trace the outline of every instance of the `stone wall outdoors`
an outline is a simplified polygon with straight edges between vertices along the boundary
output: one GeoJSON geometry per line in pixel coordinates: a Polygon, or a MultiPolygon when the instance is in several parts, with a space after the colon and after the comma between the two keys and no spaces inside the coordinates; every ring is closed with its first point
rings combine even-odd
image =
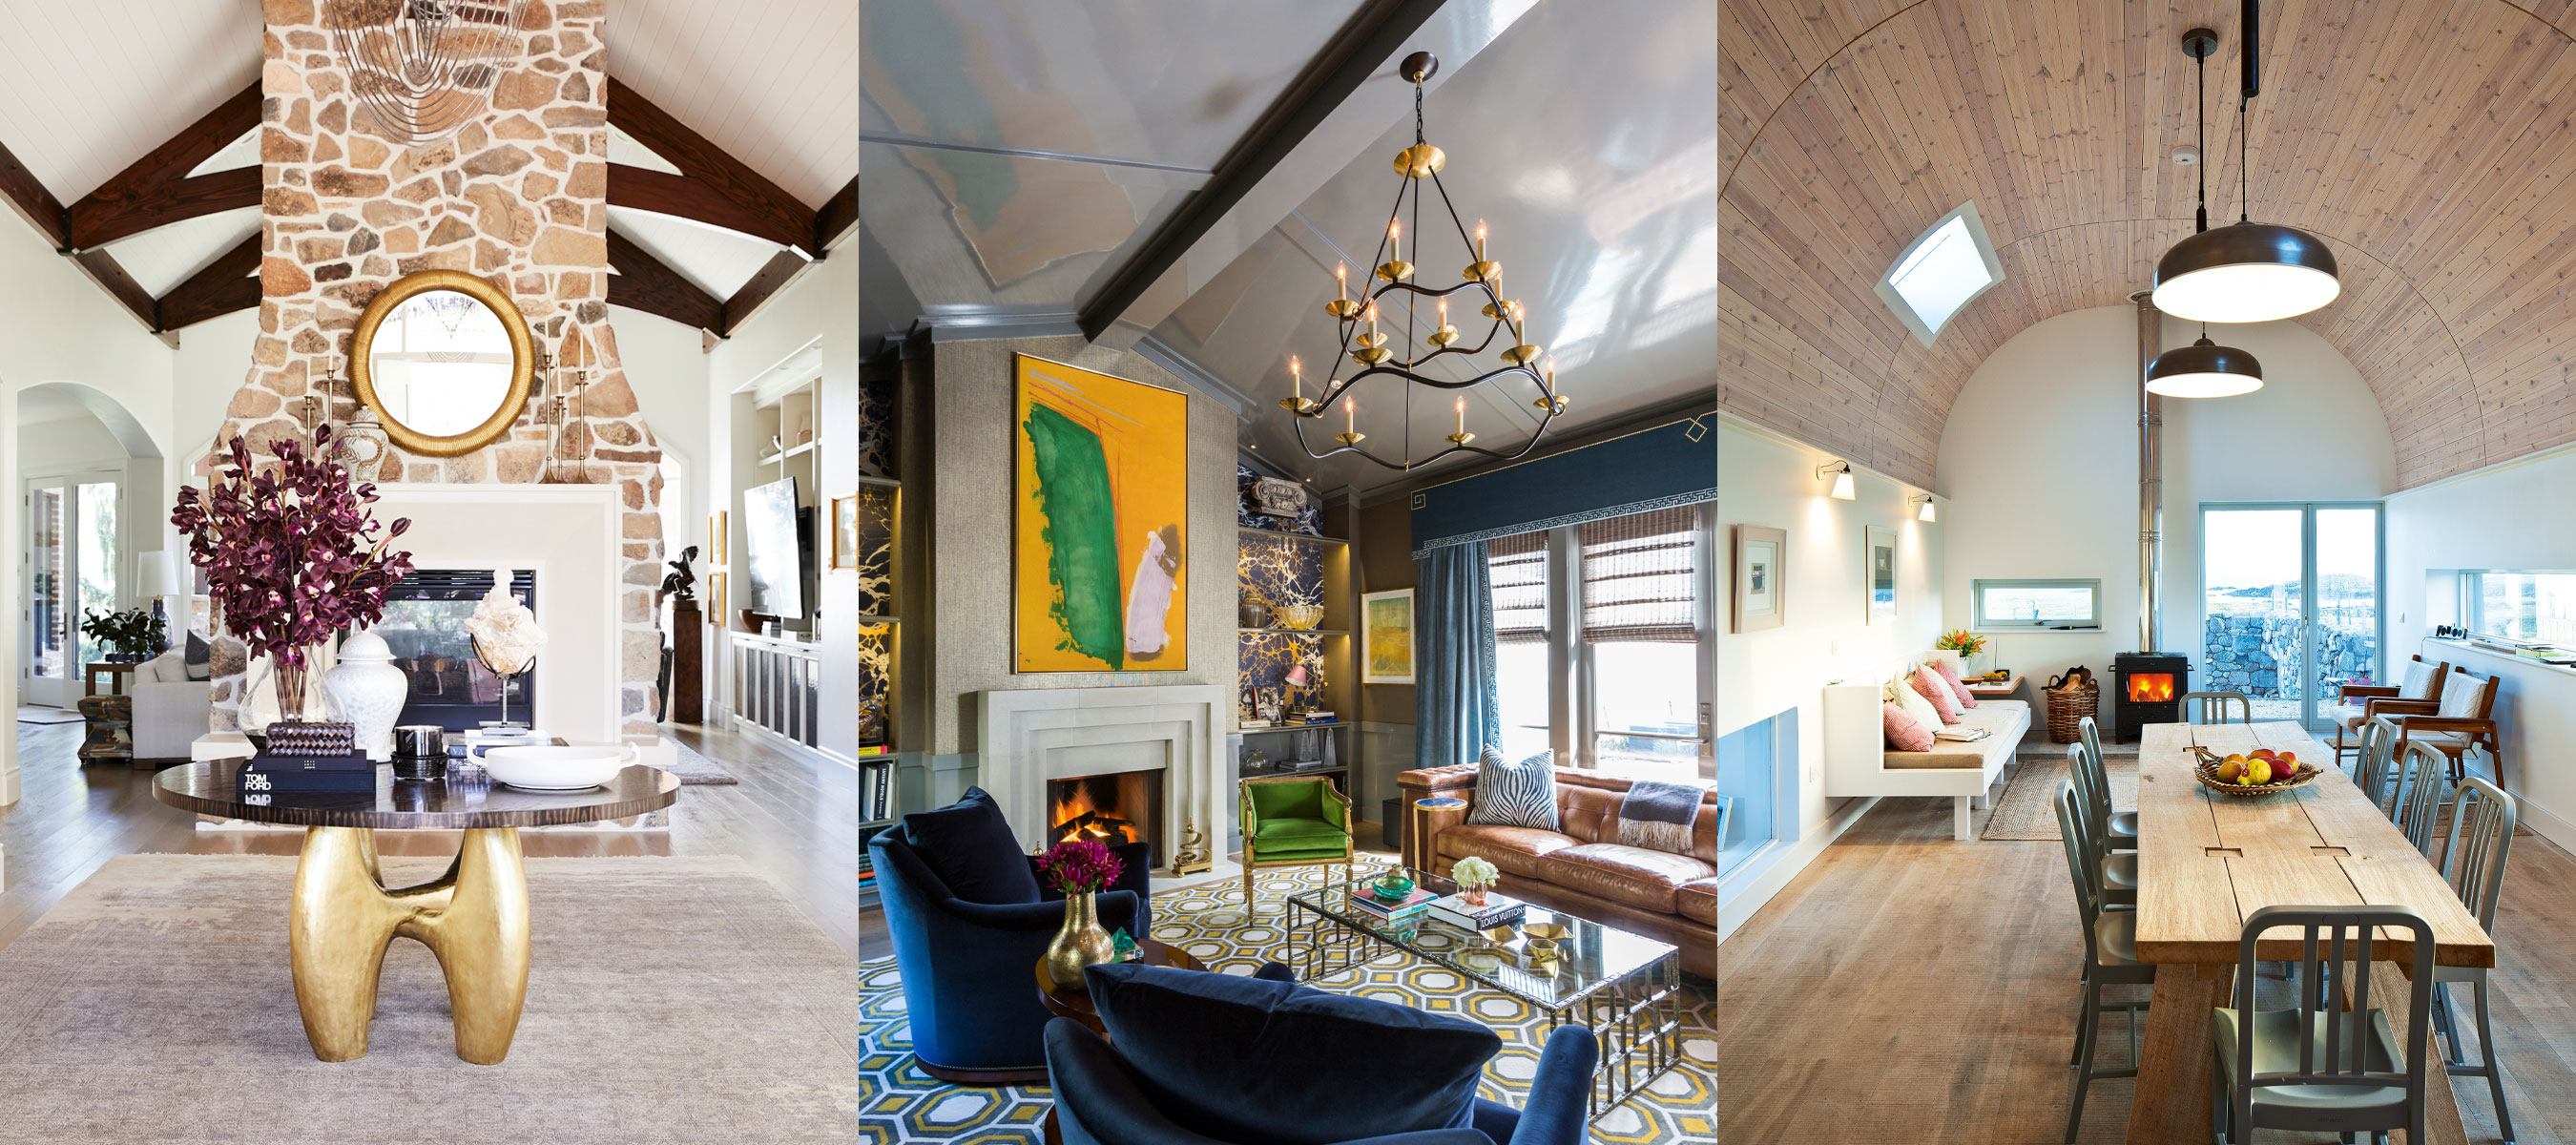
{"type": "MultiPolygon", "coordinates": [[[[2215,614],[2206,617],[2202,653],[2191,685],[2195,691],[2238,691],[2257,698],[2297,694],[2285,691],[2284,680],[2295,682],[2302,650],[2298,617],[2266,613],[2215,614]]],[[[2346,629],[2323,623],[2318,627],[2319,663],[2312,678],[2322,685],[2369,680],[2377,664],[2378,642],[2375,631],[2346,629]]],[[[2332,687],[2320,687],[2319,695],[2333,696],[2332,687]]]]}
{"type": "MultiPolygon", "coordinates": [[[[318,383],[346,353],[359,315],[380,289],[405,274],[432,269],[470,271],[510,293],[543,343],[548,322],[561,316],[587,333],[600,359],[585,401],[591,429],[566,439],[623,487],[622,709],[628,733],[652,730],[659,644],[651,598],[660,566],[659,449],[622,371],[608,310],[604,0],[527,3],[520,65],[497,80],[490,112],[443,142],[411,149],[384,139],[351,97],[316,0],[264,0],[262,302],[248,380],[231,401],[216,447],[242,434],[260,451],[281,437],[310,435],[304,398],[326,399],[330,417],[344,422],[355,409],[344,382],[327,395],[318,383]]],[[[537,480],[549,435],[533,398],[508,440],[466,456],[434,459],[391,450],[371,479],[381,482],[510,483],[537,480]]],[[[216,728],[234,727],[241,676],[218,680],[216,728]]]]}

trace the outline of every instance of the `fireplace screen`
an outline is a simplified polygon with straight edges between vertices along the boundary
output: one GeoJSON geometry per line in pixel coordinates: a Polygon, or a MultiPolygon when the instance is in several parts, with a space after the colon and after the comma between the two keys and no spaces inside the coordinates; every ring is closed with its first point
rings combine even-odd
{"type": "MultiPolygon", "coordinates": [[[[494,582],[491,571],[420,569],[388,590],[386,610],[375,631],[384,639],[410,684],[400,724],[436,724],[452,731],[467,730],[501,717],[502,680],[483,666],[472,651],[464,624],[494,582]]],[[[533,722],[534,671],[517,676],[508,687],[511,718],[533,722]]],[[[535,573],[523,569],[513,574],[512,594],[533,610],[535,606],[535,573]]]]}
{"type": "Polygon", "coordinates": [[[2141,673],[2127,677],[2127,698],[2133,702],[2154,703],[2169,702],[2175,699],[2175,683],[2173,673],[2141,673]]]}
{"type": "Polygon", "coordinates": [[[1153,770],[1049,781],[1047,787],[1049,810],[1049,843],[1078,838],[1113,844],[1159,839],[1163,771],[1153,770]]]}

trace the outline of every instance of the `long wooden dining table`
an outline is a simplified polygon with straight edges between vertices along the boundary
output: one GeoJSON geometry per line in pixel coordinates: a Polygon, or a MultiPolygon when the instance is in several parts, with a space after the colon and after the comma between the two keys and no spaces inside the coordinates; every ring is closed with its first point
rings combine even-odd
{"type": "MultiPolygon", "coordinates": [[[[2336,765],[2333,751],[2292,722],[2223,725],[2160,724],[2144,727],[2139,757],[2137,949],[2140,960],[2157,966],[2126,1139],[2132,1145],[2209,1141],[2213,1077],[2212,1009],[2230,1004],[2244,918],[2265,906],[2388,904],[2411,906],[2432,924],[2439,965],[2493,967],[2495,945],[2433,865],[2336,765]],[[2326,769],[2306,787],[2251,799],[2204,789],[2193,776],[2194,744],[2226,754],[2270,747],[2326,769]]],[[[2465,1142],[2466,1134],[2439,1052],[2427,1037],[2427,1136],[2434,1142],[2465,1142]]],[[[2386,983],[2400,984],[2412,943],[2396,939],[2373,942],[2374,958],[2400,963],[2386,983]]],[[[2264,960],[2295,961],[2299,939],[2287,930],[2257,947],[2264,960]]],[[[2372,992],[2405,1043],[2408,1016],[2402,993],[2384,993],[2372,992]]]]}

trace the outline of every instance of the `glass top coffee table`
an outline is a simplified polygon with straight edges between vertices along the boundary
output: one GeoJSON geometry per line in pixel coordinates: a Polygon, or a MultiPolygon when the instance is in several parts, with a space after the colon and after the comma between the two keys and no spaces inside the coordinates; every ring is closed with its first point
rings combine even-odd
{"type": "MultiPolygon", "coordinates": [[[[1288,898],[1290,965],[1300,982],[1367,965],[1393,949],[1411,954],[1542,1009],[1551,1029],[1571,1022],[1594,1032],[1600,1052],[1589,1113],[1597,1119],[1677,1063],[1681,1004],[1677,947],[1574,915],[1530,904],[1513,930],[1542,922],[1567,928],[1552,959],[1532,954],[1524,937],[1497,943],[1476,932],[1423,914],[1391,922],[1352,903],[1377,876],[1297,894],[1288,898]]],[[[1421,887],[1445,896],[1459,890],[1451,879],[1405,868],[1421,887]]]]}

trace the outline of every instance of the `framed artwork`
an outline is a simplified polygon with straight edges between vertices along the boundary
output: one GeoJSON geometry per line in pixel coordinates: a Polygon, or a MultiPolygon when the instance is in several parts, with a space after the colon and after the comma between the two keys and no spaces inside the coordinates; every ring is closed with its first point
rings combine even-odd
{"type": "Polygon", "coordinates": [[[708,622],[720,627],[727,626],[727,573],[720,568],[707,573],[707,590],[705,598],[709,606],[708,622]]]}
{"type": "Polygon", "coordinates": [[[727,513],[722,509],[709,514],[707,533],[709,563],[718,566],[729,565],[727,538],[727,513]]]}
{"type": "Polygon", "coordinates": [[[1015,672],[1179,671],[1188,669],[1187,515],[1188,398],[1182,393],[1022,354],[1014,357],[1016,400],[1013,431],[1015,476],[1012,571],[1015,672]]]}
{"type": "Polygon", "coordinates": [[[833,536],[831,567],[835,569],[855,569],[858,564],[858,508],[859,494],[853,493],[831,499],[831,516],[833,536]]]}
{"type": "Polygon", "coordinates": [[[1363,594],[1361,600],[1363,664],[1363,683],[1414,684],[1414,588],[1363,594]]]}
{"type": "Polygon", "coordinates": [[[1864,563],[1864,584],[1867,608],[1865,623],[1874,624],[1894,618],[1897,611],[1897,536],[1893,530],[1869,525],[1865,530],[1864,563]]]}
{"type": "Polygon", "coordinates": [[[1742,633],[1778,627],[1785,624],[1785,530],[1740,524],[1735,531],[1735,547],[1732,632],[1742,633]]]}

